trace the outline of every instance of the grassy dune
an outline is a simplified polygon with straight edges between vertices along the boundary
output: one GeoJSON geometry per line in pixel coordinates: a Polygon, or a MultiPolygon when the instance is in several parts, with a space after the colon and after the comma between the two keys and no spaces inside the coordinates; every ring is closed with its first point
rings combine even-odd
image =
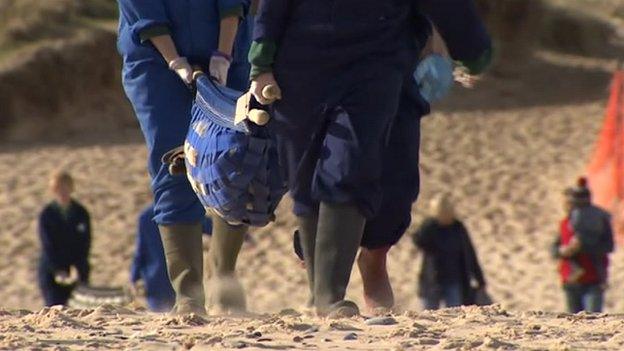
{"type": "Polygon", "coordinates": [[[51,39],[61,39],[71,37],[79,31],[90,28],[97,22],[114,20],[117,16],[117,4],[115,0],[1,0],[0,5],[0,58],[5,57],[21,48],[30,47],[35,43],[51,39]]]}

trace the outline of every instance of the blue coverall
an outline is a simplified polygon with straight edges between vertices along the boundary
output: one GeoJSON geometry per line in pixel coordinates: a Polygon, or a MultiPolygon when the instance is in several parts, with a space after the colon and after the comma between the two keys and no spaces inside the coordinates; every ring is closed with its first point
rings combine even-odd
{"type": "MultiPolygon", "coordinates": [[[[420,134],[420,118],[429,113],[429,104],[419,95],[417,84],[409,75],[408,82],[404,85],[398,111],[389,141],[383,153],[382,194],[382,203],[380,211],[377,216],[367,221],[362,241],[362,246],[371,249],[391,246],[397,243],[411,223],[411,208],[419,193],[419,156],[420,134]]],[[[476,10],[473,0],[421,0],[420,9],[433,22],[448,46],[452,59],[465,62],[477,60],[491,48],[491,41],[488,33],[476,10]]]]}
{"type": "Polygon", "coordinates": [[[286,169],[296,216],[306,216],[315,212],[320,202],[355,204],[366,218],[373,218],[381,204],[382,151],[399,104],[399,97],[406,77],[417,60],[418,46],[414,39],[411,25],[413,9],[418,0],[381,1],[377,0],[264,0],[261,4],[254,31],[254,41],[271,41],[277,43],[277,51],[273,65],[273,72],[282,92],[282,99],[273,104],[274,114],[269,125],[276,135],[281,161],[286,169]]]}
{"type": "Polygon", "coordinates": [[[44,207],[39,217],[38,230],[41,243],[41,254],[38,271],[39,284],[46,306],[59,305],[65,305],[74,287],[60,285],[55,282],[55,274],[60,271],[69,274],[70,266],[77,268],[80,284],[88,284],[90,268],[88,260],[91,242],[91,229],[89,213],[81,204],[73,200],[65,211],[55,201],[44,207]]]}
{"type": "Polygon", "coordinates": [[[193,94],[174,72],[168,69],[168,65],[150,41],[141,39],[143,33],[157,27],[166,28],[172,37],[180,56],[186,57],[191,65],[200,65],[207,73],[211,55],[217,50],[221,15],[239,7],[243,8],[243,17],[239,27],[228,77],[228,87],[243,91],[248,85],[249,66],[246,58],[251,39],[252,21],[249,15],[250,0],[119,0],[120,15],[118,49],[123,58],[123,85],[127,96],[133,106],[145,138],[148,150],[148,168],[152,181],[152,189],[155,201],[154,218],[159,225],[166,225],[199,222],[204,215],[204,211],[185,176],[172,176],[160,160],[164,153],[183,144],[189,127],[193,94]]]}
{"type": "MultiPolygon", "coordinates": [[[[135,283],[143,279],[148,307],[155,312],[166,312],[170,311],[175,303],[175,294],[168,277],[164,252],[159,230],[158,226],[153,219],[154,215],[154,206],[152,203],[142,211],[138,219],[135,253],[131,269],[131,282],[135,283]]],[[[211,221],[206,217],[202,224],[204,234],[211,234],[211,221]]]]}

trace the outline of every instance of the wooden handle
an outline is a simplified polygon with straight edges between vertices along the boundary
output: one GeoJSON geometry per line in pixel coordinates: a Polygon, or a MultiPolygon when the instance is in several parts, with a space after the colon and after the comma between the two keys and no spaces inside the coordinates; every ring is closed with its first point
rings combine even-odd
{"type": "Polygon", "coordinates": [[[200,70],[196,70],[193,72],[192,79],[194,81],[195,81],[200,77],[206,74],[202,71],[200,70]]]}
{"type": "Polygon", "coordinates": [[[253,109],[249,111],[248,115],[248,119],[260,126],[263,126],[267,124],[270,119],[270,117],[269,113],[263,110],[257,109],[253,109]]]}
{"type": "Polygon", "coordinates": [[[279,88],[277,86],[273,85],[268,85],[263,88],[262,93],[262,94],[265,99],[272,100],[276,100],[281,99],[281,92],[279,88]]]}

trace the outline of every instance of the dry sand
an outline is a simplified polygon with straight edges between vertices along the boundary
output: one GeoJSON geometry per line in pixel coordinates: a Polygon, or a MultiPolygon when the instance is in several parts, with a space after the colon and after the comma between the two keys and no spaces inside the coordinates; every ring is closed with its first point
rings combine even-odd
{"type": "MultiPolygon", "coordinates": [[[[557,281],[556,264],[549,258],[548,247],[555,235],[560,216],[560,191],[582,173],[601,125],[609,76],[609,67],[597,62],[544,55],[538,62],[515,73],[495,74],[483,82],[479,91],[457,94],[423,123],[422,162],[423,190],[419,203],[414,206],[410,235],[426,212],[427,202],[438,191],[453,191],[457,200],[459,212],[470,230],[486,274],[492,296],[500,305],[484,309],[472,308],[422,313],[415,292],[420,258],[407,235],[390,253],[389,267],[397,301],[394,326],[368,326],[362,318],[338,321],[321,320],[308,315],[302,307],[306,299],[306,279],[291,250],[291,240],[295,222],[288,212],[290,201],[283,201],[275,224],[253,231],[255,245],[246,245],[240,259],[239,275],[247,291],[250,310],[258,315],[246,317],[177,318],[106,306],[93,310],[42,309],[36,285],[36,268],[39,246],[36,230],[37,214],[46,199],[46,175],[53,169],[65,165],[77,176],[77,197],[91,210],[94,230],[92,283],[123,286],[127,281],[133,248],[136,215],[148,200],[144,144],[134,131],[130,136],[89,136],[67,144],[5,145],[0,153],[0,309],[0,348],[49,348],[172,349],[191,348],[199,350],[243,348],[252,349],[476,349],[624,349],[624,310],[624,274],[621,250],[614,254],[606,306],[607,315],[563,315],[563,297],[557,281]],[[355,340],[343,340],[350,332],[355,340]],[[280,313],[285,308],[299,310],[280,313]]],[[[361,303],[361,279],[355,271],[348,296],[361,303]]]]}

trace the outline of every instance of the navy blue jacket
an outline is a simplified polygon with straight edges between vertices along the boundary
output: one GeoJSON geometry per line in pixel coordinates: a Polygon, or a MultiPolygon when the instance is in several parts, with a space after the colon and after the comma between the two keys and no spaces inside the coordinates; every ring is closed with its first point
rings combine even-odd
{"type": "MultiPolygon", "coordinates": [[[[242,5],[244,16],[249,12],[250,0],[118,0],[120,12],[118,48],[126,63],[145,61],[162,62],[162,58],[150,43],[142,43],[140,37],[141,32],[154,26],[165,26],[171,31],[171,35],[181,56],[187,56],[192,63],[206,64],[218,46],[220,20],[224,13],[242,5]]],[[[234,62],[245,62],[250,42],[250,25],[247,29],[239,30],[233,54],[234,62]]]]}
{"type": "Polygon", "coordinates": [[[90,269],[88,260],[91,243],[91,229],[89,213],[79,202],[73,200],[64,215],[59,205],[55,202],[48,204],[40,214],[38,231],[41,242],[41,268],[50,274],[60,271],[68,272],[71,265],[75,266],[79,274],[79,280],[83,283],[88,283],[90,269]]]}
{"type": "Polygon", "coordinates": [[[491,40],[487,30],[477,11],[475,4],[473,0],[420,0],[421,10],[434,24],[446,43],[452,58],[459,61],[470,61],[478,59],[487,51],[491,49],[491,40]]]}

